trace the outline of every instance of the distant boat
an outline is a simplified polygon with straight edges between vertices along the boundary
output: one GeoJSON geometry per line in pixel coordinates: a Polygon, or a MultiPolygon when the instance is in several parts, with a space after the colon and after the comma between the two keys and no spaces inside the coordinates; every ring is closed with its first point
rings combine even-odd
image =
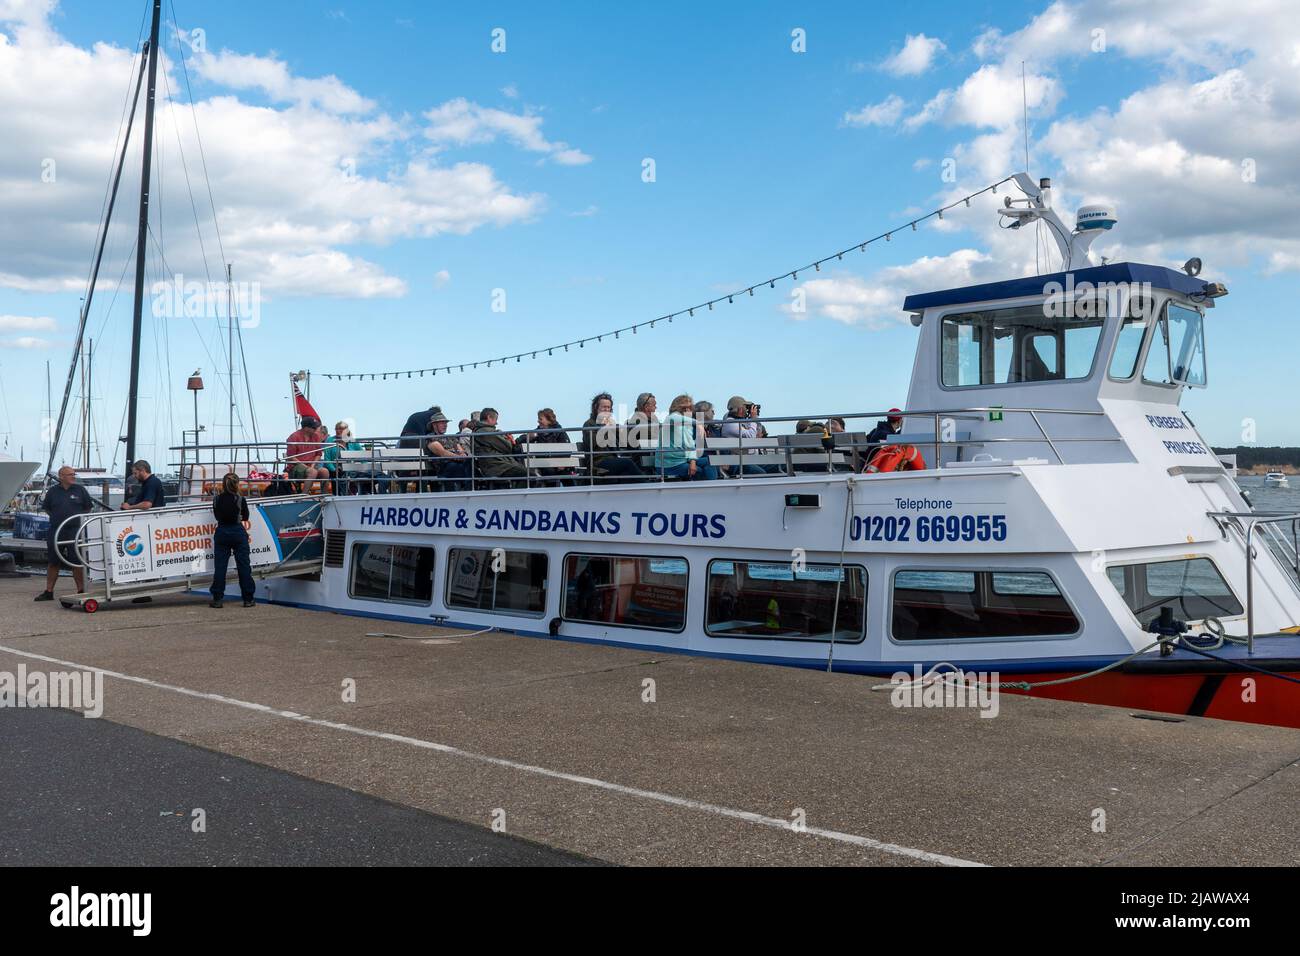
{"type": "Polygon", "coordinates": [[[20,461],[0,452],[0,510],[6,510],[14,497],[40,466],[38,463],[20,461]]]}
{"type": "Polygon", "coordinates": [[[1281,472],[1270,472],[1265,475],[1264,482],[1265,486],[1270,487],[1289,487],[1289,481],[1287,476],[1281,472]]]}

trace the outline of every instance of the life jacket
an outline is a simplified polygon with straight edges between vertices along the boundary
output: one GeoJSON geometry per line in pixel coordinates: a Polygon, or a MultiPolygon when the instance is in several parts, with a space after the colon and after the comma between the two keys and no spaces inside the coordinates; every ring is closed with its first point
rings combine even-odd
{"type": "Polygon", "coordinates": [[[902,444],[883,446],[875,452],[864,469],[864,473],[871,473],[916,470],[924,470],[926,466],[923,458],[915,446],[902,444]]]}

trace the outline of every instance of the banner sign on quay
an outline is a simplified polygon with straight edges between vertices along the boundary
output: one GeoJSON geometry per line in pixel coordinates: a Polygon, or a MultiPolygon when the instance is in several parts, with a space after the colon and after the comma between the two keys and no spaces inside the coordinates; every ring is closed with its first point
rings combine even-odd
{"type": "MultiPolygon", "coordinates": [[[[105,565],[114,584],[211,574],[214,566],[213,537],[217,524],[209,506],[204,508],[169,509],[121,512],[103,518],[107,549],[105,565]]],[[[296,500],[280,502],[249,502],[250,561],[254,568],[277,564],[285,560],[309,560],[323,556],[319,503],[296,500]]]]}

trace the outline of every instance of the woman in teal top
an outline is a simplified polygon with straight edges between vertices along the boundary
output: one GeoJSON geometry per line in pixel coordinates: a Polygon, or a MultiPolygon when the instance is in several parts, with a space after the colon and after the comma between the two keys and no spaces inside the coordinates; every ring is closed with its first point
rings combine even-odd
{"type": "Polygon", "coordinates": [[[331,479],[335,480],[335,494],[345,495],[350,493],[345,484],[339,477],[340,473],[340,452],[345,451],[360,451],[364,450],[362,445],[358,442],[351,440],[350,427],[346,422],[338,422],[335,426],[335,434],[333,442],[327,445],[322,455],[321,466],[329,471],[331,479]]]}
{"type": "Polygon", "coordinates": [[[679,395],[672,401],[668,415],[659,428],[659,450],[656,455],[656,469],[666,477],[686,478],[692,480],[712,480],[718,478],[717,469],[708,464],[702,450],[704,431],[700,424],[693,416],[693,401],[690,395],[679,395]]]}

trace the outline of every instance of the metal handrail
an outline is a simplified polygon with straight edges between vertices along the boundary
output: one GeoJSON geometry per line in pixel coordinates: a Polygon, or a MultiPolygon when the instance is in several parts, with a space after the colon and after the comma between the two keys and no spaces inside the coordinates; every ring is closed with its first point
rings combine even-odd
{"type": "MultiPolygon", "coordinates": [[[[942,448],[1004,443],[1046,444],[1059,464],[1065,464],[1059,445],[1077,442],[1122,442],[1118,436],[1050,437],[1040,415],[1106,416],[1103,410],[982,406],[954,409],[893,410],[810,416],[765,416],[754,418],[698,421],[702,428],[713,431],[732,421],[755,425],[781,424],[809,420],[824,422],[834,419],[925,418],[933,419],[934,435],[911,443],[933,448],[936,468],[942,464],[942,448]],[[945,420],[980,420],[992,413],[1029,416],[1039,434],[1026,437],[943,438],[945,420]]],[[[468,454],[456,457],[470,462],[469,488],[500,487],[503,481],[479,474],[478,460],[506,456],[481,454],[474,445],[476,437],[557,434],[570,443],[574,433],[582,436],[576,454],[586,460],[586,483],[593,486],[600,480],[667,480],[662,445],[658,439],[663,424],[659,421],[631,422],[556,428],[526,427],[444,433],[445,437],[466,444],[468,454]],[[655,469],[637,476],[597,475],[596,458],[611,455],[634,457],[641,466],[647,458],[655,460],[655,469]]],[[[283,462],[287,469],[287,441],[189,444],[171,448],[182,453],[182,466],[192,470],[181,476],[193,493],[193,470],[211,465],[214,471],[208,480],[216,480],[218,467],[233,470],[238,464],[263,465],[274,474],[283,462]]],[[[424,445],[436,435],[400,435],[353,439],[367,450],[386,449],[415,438],[420,446],[408,449],[415,464],[439,459],[426,451],[424,445]]],[[[519,479],[530,489],[535,481],[578,480],[582,475],[535,475],[535,469],[545,469],[545,454],[517,452],[512,456],[524,469],[519,479]]],[[[351,480],[370,483],[372,489],[382,482],[412,480],[383,472],[382,456],[349,459],[349,464],[369,465],[369,476],[351,480]]],[[[735,450],[736,455],[772,450],[769,440],[786,436],[747,437],[738,435],[735,450]]],[[[844,440],[827,452],[827,472],[834,471],[831,450],[844,450],[853,454],[856,472],[859,452],[879,445],[844,440]]],[[[770,474],[795,475],[793,455],[801,453],[800,446],[786,443],[784,471],[770,474]]],[[[459,480],[421,474],[413,479],[420,489],[432,482],[436,488],[459,480]]],[[[341,465],[335,466],[333,481],[345,480],[341,465]]],[[[747,478],[744,464],[735,469],[740,480],[747,478]]],[[[908,441],[905,431],[894,437],[894,444],[908,441]]],[[[322,451],[335,443],[329,438],[319,444],[322,451]]],[[[304,462],[320,468],[321,459],[304,462]]]]}
{"type": "Polygon", "coordinates": [[[1253,653],[1254,632],[1253,619],[1253,568],[1254,550],[1252,546],[1252,539],[1256,525],[1273,526],[1280,522],[1291,521],[1294,534],[1300,521],[1300,512],[1251,512],[1211,511],[1206,514],[1213,518],[1232,518],[1245,523],[1244,542],[1246,560],[1247,628],[1247,639],[1248,650],[1253,653]]]}

